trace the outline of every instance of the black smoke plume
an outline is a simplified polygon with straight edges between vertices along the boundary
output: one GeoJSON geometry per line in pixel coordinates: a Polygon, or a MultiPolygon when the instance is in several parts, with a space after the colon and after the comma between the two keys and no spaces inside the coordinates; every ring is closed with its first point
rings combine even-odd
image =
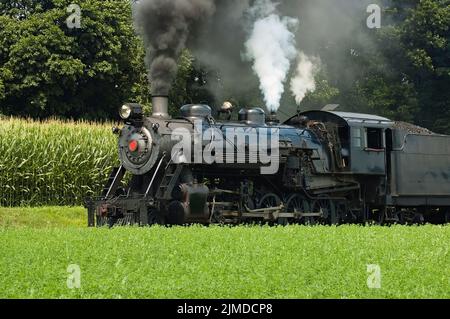
{"type": "Polygon", "coordinates": [[[176,76],[178,68],[178,59],[184,48],[186,48],[190,38],[195,38],[196,34],[201,28],[201,24],[209,18],[215,11],[214,0],[140,0],[133,3],[133,14],[136,28],[143,38],[146,49],[146,63],[149,70],[149,79],[151,83],[152,91],[152,95],[168,95],[172,84],[176,76]]]}

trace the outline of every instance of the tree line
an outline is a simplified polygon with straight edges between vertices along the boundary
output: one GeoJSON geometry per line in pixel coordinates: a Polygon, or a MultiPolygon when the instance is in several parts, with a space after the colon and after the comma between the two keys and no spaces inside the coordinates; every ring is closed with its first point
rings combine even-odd
{"type": "MultiPolygon", "coordinates": [[[[69,28],[66,21],[70,14],[67,9],[73,0],[3,0],[0,6],[0,114],[24,117],[42,118],[53,117],[103,120],[117,118],[117,107],[125,101],[135,101],[151,107],[150,92],[144,62],[145,53],[141,39],[134,32],[130,0],[87,0],[82,2],[81,28],[69,28]]],[[[317,90],[306,97],[300,109],[318,109],[329,103],[340,104],[344,110],[374,113],[398,120],[413,122],[440,133],[450,133],[450,0],[391,0],[383,12],[383,28],[376,30],[363,30],[373,45],[366,46],[352,40],[354,35],[349,34],[347,41],[332,45],[318,53],[324,66],[316,78],[317,90]]],[[[220,78],[220,74],[210,75],[216,70],[207,70],[196,66],[194,56],[187,51],[180,58],[180,70],[171,93],[172,113],[176,112],[179,105],[190,102],[207,101],[214,105],[220,104],[207,90],[209,78],[220,78]]],[[[283,101],[282,115],[291,114],[297,109],[292,100],[286,97],[283,101]]],[[[229,96],[237,105],[247,104],[238,97],[229,96]]],[[[260,96],[260,92],[248,92],[248,96],[260,96]]]]}

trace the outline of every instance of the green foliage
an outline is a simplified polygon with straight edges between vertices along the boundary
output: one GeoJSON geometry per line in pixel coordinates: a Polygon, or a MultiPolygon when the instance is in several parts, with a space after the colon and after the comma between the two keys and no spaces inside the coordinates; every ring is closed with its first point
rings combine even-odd
{"type": "Polygon", "coordinates": [[[190,77],[193,71],[193,57],[188,50],[184,50],[179,60],[179,67],[177,77],[174,83],[169,97],[170,103],[170,114],[177,115],[180,106],[186,104],[195,102],[190,99],[188,88],[190,77]]]}
{"type": "Polygon", "coordinates": [[[6,15],[20,19],[24,19],[36,12],[40,12],[52,8],[53,0],[42,0],[38,1],[34,0],[3,0],[0,4],[0,15],[6,15]]]}
{"type": "Polygon", "coordinates": [[[4,91],[5,89],[4,84],[2,79],[0,79],[0,100],[4,98],[4,93],[5,95],[4,91]]]}
{"type": "Polygon", "coordinates": [[[79,118],[115,118],[118,106],[130,98],[146,102],[150,93],[142,86],[148,86],[142,79],[145,69],[143,62],[143,48],[139,39],[135,36],[131,19],[131,8],[128,0],[111,1],[89,0],[83,2],[82,9],[81,29],[69,29],[65,21],[68,17],[67,8],[73,1],[65,0],[33,1],[19,5],[14,1],[8,1],[0,7],[0,11],[11,13],[0,16],[0,64],[2,68],[0,75],[0,81],[4,86],[4,97],[0,96],[0,111],[14,115],[24,115],[36,117],[61,116],[79,118]]]}
{"type": "MultiPolygon", "coordinates": [[[[73,227],[41,228],[2,226],[0,230],[1,249],[0,254],[0,272],[2,276],[0,298],[220,298],[339,298],[449,298],[449,254],[450,226],[402,227],[363,227],[359,226],[319,227],[292,226],[286,227],[172,227],[93,229],[73,227]],[[67,289],[67,267],[71,264],[79,265],[81,272],[81,289],[67,289]],[[380,265],[381,271],[381,289],[368,289],[368,264],[380,265]]],[[[43,211],[41,216],[44,220],[48,215],[43,211]]],[[[59,214],[66,214],[64,207],[59,214]]]]}
{"type": "Polygon", "coordinates": [[[401,39],[405,51],[405,55],[409,63],[409,67],[406,71],[412,79],[417,91],[420,107],[416,120],[438,132],[450,133],[450,0],[422,0],[410,14],[401,27],[401,39]]]}
{"type": "Polygon", "coordinates": [[[92,124],[85,122],[65,122],[57,121],[35,122],[27,120],[3,119],[0,123],[0,206],[41,205],[55,205],[76,204],[81,205],[86,196],[99,196],[112,167],[118,163],[117,148],[117,139],[111,132],[111,125],[92,124]]]}

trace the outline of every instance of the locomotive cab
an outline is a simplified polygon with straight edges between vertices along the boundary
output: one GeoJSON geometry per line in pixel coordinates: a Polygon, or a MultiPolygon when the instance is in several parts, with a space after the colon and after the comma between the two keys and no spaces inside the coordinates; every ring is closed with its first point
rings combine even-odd
{"type": "Polygon", "coordinates": [[[333,172],[337,173],[341,172],[346,173],[370,175],[382,175],[386,174],[386,133],[392,126],[393,122],[386,118],[372,115],[342,112],[320,111],[307,111],[299,115],[309,118],[308,126],[312,128],[322,125],[327,139],[330,146],[330,152],[333,159],[333,172]]]}

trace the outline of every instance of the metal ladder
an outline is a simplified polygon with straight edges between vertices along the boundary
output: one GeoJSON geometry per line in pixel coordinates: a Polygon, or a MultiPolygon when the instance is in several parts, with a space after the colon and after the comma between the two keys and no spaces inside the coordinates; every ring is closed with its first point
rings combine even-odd
{"type": "MultiPolygon", "coordinates": [[[[170,160],[164,168],[164,175],[162,180],[159,186],[155,197],[159,199],[165,199],[167,200],[171,198],[171,194],[180,175],[183,169],[183,165],[179,165],[175,164],[170,160]]],[[[156,168],[152,178],[147,188],[144,198],[148,198],[153,185],[165,159],[165,154],[160,160],[156,168]]]]}
{"type": "Polygon", "coordinates": [[[164,176],[159,187],[158,191],[156,195],[157,198],[167,200],[171,198],[171,195],[174,188],[180,176],[183,169],[183,165],[178,165],[170,163],[166,166],[166,167],[164,176]]]}
{"type": "Polygon", "coordinates": [[[104,188],[102,194],[103,199],[107,199],[113,196],[124,176],[126,171],[122,165],[119,167],[114,167],[106,184],[104,188]]]}

